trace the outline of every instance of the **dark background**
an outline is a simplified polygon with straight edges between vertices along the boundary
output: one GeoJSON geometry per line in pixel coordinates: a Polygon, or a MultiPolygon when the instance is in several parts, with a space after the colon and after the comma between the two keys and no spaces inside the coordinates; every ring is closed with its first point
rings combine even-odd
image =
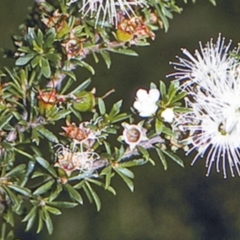
{"type": "MultiPolygon", "coordinates": [[[[159,160],[156,158],[156,166],[145,166],[134,169],[135,177],[135,190],[132,194],[121,180],[115,179],[113,183],[118,195],[114,196],[100,189],[97,189],[102,201],[102,211],[97,212],[94,205],[88,203],[86,197],[84,205],[74,209],[64,210],[62,216],[54,217],[55,227],[53,235],[49,236],[45,231],[40,235],[35,235],[35,231],[24,233],[24,224],[18,226],[17,236],[23,240],[77,240],[81,239],[100,240],[156,240],[160,239],[167,240],[177,240],[181,239],[188,240],[236,240],[240,239],[240,181],[239,177],[224,179],[222,175],[216,173],[214,168],[210,177],[205,177],[206,170],[204,164],[204,159],[197,161],[194,167],[190,166],[192,156],[185,158],[185,170],[168,160],[168,171],[164,171],[159,160]]],[[[232,38],[235,47],[240,39],[240,0],[217,0],[217,7],[213,7],[207,0],[198,0],[196,4],[190,3],[186,5],[179,1],[185,9],[181,15],[175,14],[170,23],[169,32],[159,31],[154,42],[148,47],[136,49],[140,57],[113,56],[111,69],[107,70],[103,62],[96,64],[96,73],[93,77],[93,86],[97,86],[97,94],[101,95],[112,87],[117,90],[110,98],[115,101],[121,98],[125,99],[125,109],[132,104],[136,89],[143,87],[148,88],[151,81],[156,82],[160,80],[170,81],[164,77],[173,70],[169,63],[175,59],[175,55],[181,55],[180,48],[184,47],[192,51],[197,48],[199,41],[205,42],[212,38],[216,39],[219,33],[226,37],[226,43],[232,38]]],[[[32,5],[33,0],[0,0],[0,47],[12,47],[10,35],[15,32],[19,24],[23,22],[27,13],[27,7],[32,5]]],[[[80,81],[89,76],[88,72],[79,72],[80,81]]],[[[12,61],[0,59],[0,65],[9,65],[12,61]]],[[[93,62],[90,56],[89,61],[93,62]]]]}

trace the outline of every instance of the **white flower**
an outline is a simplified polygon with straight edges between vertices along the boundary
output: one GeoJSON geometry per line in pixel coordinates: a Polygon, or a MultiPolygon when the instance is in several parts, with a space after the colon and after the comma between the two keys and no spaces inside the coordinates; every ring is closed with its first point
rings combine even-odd
{"type": "Polygon", "coordinates": [[[158,108],[157,104],[156,104],[159,99],[160,95],[160,93],[158,89],[150,89],[148,94],[145,89],[139,89],[136,94],[137,99],[136,100],[133,104],[134,108],[138,111],[140,116],[143,117],[148,117],[154,114],[158,108]]]}
{"type": "Polygon", "coordinates": [[[175,116],[173,109],[174,108],[166,108],[166,109],[162,111],[161,116],[162,117],[164,121],[169,123],[173,122],[173,120],[175,116]]]}
{"type": "MultiPolygon", "coordinates": [[[[130,17],[130,15],[135,15],[134,8],[135,7],[142,7],[147,6],[146,0],[84,0],[82,1],[81,1],[80,13],[82,13],[83,17],[87,16],[94,17],[97,25],[99,23],[98,22],[102,21],[102,26],[104,22],[110,23],[112,25],[118,26],[117,25],[118,21],[121,14],[130,17]]],[[[80,2],[79,0],[69,0],[71,1],[67,4],[70,5],[76,2],[80,2]]]]}
{"type": "MultiPolygon", "coordinates": [[[[196,83],[201,85],[203,88],[207,83],[209,88],[210,86],[217,84],[213,81],[226,75],[228,71],[236,61],[236,60],[229,55],[229,50],[232,42],[231,41],[225,46],[225,38],[222,38],[220,34],[217,41],[215,44],[212,39],[203,47],[201,42],[199,43],[200,47],[200,51],[196,50],[193,56],[187,49],[182,49],[183,54],[188,58],[186,59],[177,56],[179,63],[173,62],[170,64],[174,65],[176,72],[168,76],[174,76],[178,81],[182,81],[182,88],[186,88],[187,86],[192,85],[196,83]]],[[[238,50],[233,50],[236,52],[238,50]]]]}
{"type": "Polygon", "coordinates": [[[188,93],[185,99],[186,106],[191,109],[191,112],[181,114],[174,122],[175,126],[184,130],[188,135],[187,139],[184,139],[191,147],[188,153],[195,149],[198,150],[198,154],[194,157],[193,163],[200,157],[206,157],[207,176],[209,175],[214,162],[218,173],[222,167],[224,178],[227,178],[227,167],[229,167],[232,177],[236,171],[240,177],[240,84],[239,63],[228,54],[230,44],[225,47],[223,42],[219,36],[216,46],[212,41],[208,43],[206,48],[200,48],[204,57],[198,57],[198,61],[191,56],[191,61],[181,59],[181,67],[175,75],[182,84],[182,88],[188,93]],[[184,70],[183,66],[187,67],[184,70]],[[186,82],[181,81],[186,79],[186,82]]]}

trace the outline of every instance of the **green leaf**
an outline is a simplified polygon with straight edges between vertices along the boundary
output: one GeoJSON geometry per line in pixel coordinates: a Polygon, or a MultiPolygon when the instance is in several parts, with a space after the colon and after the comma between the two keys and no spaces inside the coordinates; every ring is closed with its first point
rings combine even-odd
{"type": "Polygon", "coordinates": [[[137,146],[138,149],[146,160],[150,159],[149,158],[149,154],[147,150],[148,149],[146,149],[143,147],[139,145],[140,146],[137,146]]]}
{"type": "Polygon", "coordinates": [[[64,184],[64,187],[68,192],[71,198],[71,199],[76,201],[80,204],[83,204],[83,201],[81,196],[77,190],[72,187],[72,186],[68,184],[64,184]]]}
{"type": "Polygon", "coordinates": [[[121,108],[122,104],[123,101],[121,100],[117,102],[113,105],[111,111],[110,109],[109,117],[113,117],[119,113],[121,108]]]}
{"type": "Polygon", "coordinates": [[[46,160],[41,157],[37,156],[36,159],[37,162],[50,173],[55,177],[57,178],[57,175],[55,171],[46,160]]]}
{"type": "Polygon", "coordinates": [[[173,153],[169,151],[161,149],[162,152],[169,157],[179,165],[182,167],[184,167],[184,163],[182,159],[173,153]]]}
{"type": "Polygon", "coordinates": [[[44,218],[42,209],[39,210],[38,221],[38,227],[36,232],[38,233],[42,230],[43,226],[43,218],[44,218]]]}
{"type": "MultiPolygon", "coordinates": [[[[11,227],[14,227],[15,223],[14,218],[15,216],[13,214],[13,209],[11,208],[9,209],[8,207],[7,211],[4,212],[4,217],[3,217],[6,222],[7,223],[11,225],[11,227]]],[[[17,205],[13,206],[16,207],[16,206],[17,205]]],[[[5,240],[5,238],[2,239],[5,240]]]]}
{"type": "Polygon", "coordinates": [[[137,159],[130,161],[126,162],[122,162],[117,165],[120,167],[124,167],[122,168],[129,167],[140,166],[147,163],[147,161],[143,159],[137,159]]]}
{"type": "Polygon", "coordinates": [[[52,118],[53,121],[56,121],[64,118],[71,113],[71,111],[65,110],[61,110],[56,113],[58,114],[55,114],[52,118]]]}
{"type": "Polygon", "coordinates": [[[104,175],[106,176],[105,179],[105,189],[106,189],[110,186],[112,174],[112,168],[113,167],[109,166],[107,167],[102,170],[100,175],[104,175]]]}
{"type": "Polygon", "coordinates": [[[71,105],[70,108],[69,108],[74,115],[76,116],[79,121],[81,121],[82,120],[81,113],[73,108],[71,105]]]}
{"type": "Polygon", "coordinates": [[[50,141],[54,143],[58,143],[58,140],[56,136],[50,131],[44,127],[43,126],[39,126],[35,128],[35,129],[50,141]]]}
{"type": "Polygon", "coordinates": [[[129,178],[133,178],[132,179],[134,178],[134,173],[130,170],[126,168],[121,167],[117,167],[116,169],[129,178]]]}
{"type": "Polygon", "coordinates": [[[55,63],[56,64],[60,59],[61,61],[61,55],[60,54],[52,53],[48,53],[44,54],[45,58],[49,60],[51,62],[55,63]]]}
{"type": "Polygon", "coordinates": [[[79,204],[71,202],[60,201],[62,202],[58,201],[58,202],[56,201],[54,202],[49,202],[48,205],[49,205],[60,208],[72,208],[77,206],[79,204]]]}
{"type": "Polygon", "coordinates": [[[17,192],[25,196],[30,197],[31,197],[31,191],[28,189],[23,187],[12,185],[8,185],[8,187],[17,192]]]}
{"type": "Polygon", "coordinates": [[[55,179],[54,181],[53,179],[49,181],[42,185],[33,192],[34,195],[39,195],[48,191],[52,186],[55,181],[55,179]]]}
{"type": "Polygon", "coordinates": [[[56,37],[56,32],[54,28],[50,28],[46,33],[44,37],[44,43],[43,48],[53,47],[52,46],[52,45],[56,37]]]}
{"type": "Polygon", "coordinates": [[[11,230],[8,234],[6,238],[6,240],[10,240],[14,239],[14,232],[11,230]]]}
{"type": "Polygon", "coordinates": [[[26,171],[24,174],[24,177],[21,183],[21,186],[24,186],[28,180],[29,179],[29,175],[31,174],[34,169],[35,165],[35,162],[31,161],[29,161],[28,164],[26,171]]]}
{"type": "Polygon", "coordinates": [[[32,59],[31,64],[32,68],[34,68],[39,65],[40,65],[41,59],[42,59],[40,55],[37,55],[32,59]]]}
{"type": "Polygon", "coordinates": [[[162,132],[170,136],[174,136],[174,134],[171,129],[165,126],[162,127],[162,132]]]}
{"type": "Polygon", "coordinates": [[[34,128],[32,128],[31,135],[32,142],[35,142],[37,146],[38,145],[39,145],[40,140],[39,137],[39,132],[34,128]]]}
{"type": "Polygon", "coordinates": [[[19,200],[14,192],[9,189],[9,187],[2,185],[2,187],[7,194],[9,198],[10,198],[12,203],[15,205],[21,204],[19,202],[19,200]]]}
{"type": "Polygon", "coordinates": [[[69,93],[69,95],[73,95],[84,90],[90,85],[91,81],[91,79],[89,78],[86,80],[81,84],[74,89],[74,90],[69,93]]]}
{"type": "Polygon", "coordinates": [[[125,55],[132,56],[138,56],[138,54],[134,51],[130,49],[108,49],[109,51],[125,55]]]}
{"type": "Polygon", "coordinates": [[[209,0],[215,7],[216,5],[216,1],[214,0],[209,0]]]}
{"type": "Polygon", "coordinates": [[[161,96],[165,97],[166,95],[166,87],[163,81],[160,81],[159,86],[160,84],[160,88],[161,96]]]}
{"type": "Polygon", "coordinates": [[[76,61],[76,64],[80,66],[85,68],[90,71],[93,76],[95,73],[95,71],[92,66],[85,62],[81,60],[82,61],[77,60],[79,61],[76,61]]]}
{"type": "Polygon", "coordinates": [[[127,185],[131,192],[135,191],[134,190],[134,185],[132,181],[133,180],[131,180],[126,176],[124,174],[123,175],[121,171],[118,171],[118,169],[114,169],[123,180],[127,185]]]}
{"type": "Polygon", "coordinates": [[[176,95],[172,98],[171,104],[180,100],[187,95],[186,94],[185,92],[182,92],[176,95]]]}
{"type": "Polygon", "coordinates": [[[27,54],[18,58],[15,63],[17,67],[18,66],[22,66],[26,64],[36,56],[36,53],[31,53],[27,54]]]}
{"type": "Polygon", "coordinates": [[[6,172],[5,177],[8,177],[16,175],[20,173],[24,173],[24,172],[26,165],[25,164],[21,164],[17,166],[7,173],[6,172]]]}
{"type": "Polygon", "coordinates": [[[98,104],[99,110],[101,115],[104,115],[106,113],[106,109],[104,101],[103,102],[102,98],[98,98],[98,104]]]}
{"type": "Polygon", "coordinates": [[[51,71],[50,67],[49,62],[47,59],[43,58],[41,60],[42,65],[41,70],[43,75],[47,78],[49,78],[51,75],[51,71]]]}
{"type": "Polygon", "coordinates": [[[110,54],[106,51],[102,50],[101,52],[100,50],[100,53],[104,60],[106,64],[108,69],[109,69],[111,65],[111,61],[110,54]]]}
{"type": "Polygon", "coordinates": [[[99,211],[101,207],[101,202],[97,194],[88,182],[86,181],[85,183],[89,191],[89,192],[92,196],[97,208],[97,211],[99,211]]]}
{"type": "Polygon", "coordinates": [[[52,191],[49,197],[49,201],[52,201],[58,197],[63,188],[62,189],[62,184],[58,183],[57,182],[56,187],[55,189],[52,189],[52,191]]]}
{"type": "Polygon", "coordinates": [[[44,205],[44,209],[45,209],[49,212],[55,215],[61,215],[62,214],[60,210],[56,208],[52,207],[46,205],[45,207],[44,205]]]}
{"type": "Polygon", "coordinates": [[[28,222],[26,227],[26,231],[29,231],[33,225],[34,222],[36,217],[37,206],[34,206],[30,211],[25,217],[22,221],[22,222],[26,222],[26,221],[28,222]]]}
{"type": "Polygon", "coordinates": [[[53,226],[52,221],[48,212],[45,208],[43,208],[43,212],[44,220],[46,226],[49,234],[51,235],[53,231],[53,226]]]}
{"type": "Polygon", "coordinates": [[[165,172],[167,169],[167,163],[166,159],[164,155],[161,151],[161,149],[155,148],[160,159],[163,165],[165,172]]]}
{"type": "Polygon", "coordinates": [[[12,150],[13,150],[26,157],[30,159],[31,161],[33,158],[33,156],[24,151],[21,150],[17,148],[12,146],[12,150]]]}
{"type": "Polygon", "coordinates": [[[126,113],[122,113],[118,115],[117,115],[110,119],[108,119],[112,122],[110,123],[114,123],[125,120],[129,118],[131,118],[129,117],[131,116],[126,113]]]}
{"type": "Polygon", "coordinates": [[[26,222],[34,215],[36,215],[37,206],[33,206],[31,210],[29,212],[22,220],[22,222],[26,222]]]}
{"type": "Polygon", "coordinates": [[[43,41],[43,34],[41,30],[39,29],[38,28],[37,37],[35,39],[39,47],[42,47],[43,41]]]}
{"type": "Polygon", "coordinates": [[[156,118],[155,125],[155,130],[157,134],[160,134],[162,132],[163,126],[163,122],[157,119],[156,118]]]}
{"type": "Polygon", "coordinates": [[[12,119],[13,115],[11,114],[9,114],[5,116],[1,116],[0,119],[0,130],[4,128],[3,127],[7,124],[8,124],[8,122],[12,119]]]}

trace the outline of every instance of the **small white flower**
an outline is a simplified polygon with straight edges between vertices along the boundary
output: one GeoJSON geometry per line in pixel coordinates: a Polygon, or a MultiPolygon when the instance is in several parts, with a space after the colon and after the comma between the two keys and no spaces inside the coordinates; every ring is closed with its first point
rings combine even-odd
{"type": "Polygon", "coordinates": [[[206,49],[201,47],[202,57],[197,50],[197,60],[192,55],[187,54],[190,60],[181,59],[178,70],[174,75],[179,81],[183,85],[179,88],[183,88],[187,93],[185,100],[186,106],[191,109],[191,112],[180,114],[174,122],[176,129],[182,128],[188,135],[187,139],[182,140],[191,146],[188,153],[195,149],[198,150],[198,154],[194,157],[193,163],[200,157],[206,157],[207,176],[209,175],[214,162],[218,173],[222,167],[224,178],[227,178],[227,168],[229,168],[232,176],[235,176],[235,170],[240,177],[240,84],[239,63],[228,54],[230,43],[224,47],[224,40],[219,36],[217,43],[215,45],[212,41],[206,45],[206,49]]]}
{"type": "Polygon", "coordinates": [[[162,117],[164,121],[169,123],[173,122],[175,115],[173,109],[174,108],[166,108],[166,109],[162,111],[161,116],[162,117]]]}
{"type": "MultiPolygon", "coordinates": [[[[117,25],[118,21],[121,14],[130,17],[130,15],[135,15],[134,8],[137,7],[142,7],[147,6],[147,1],[145,0],[84,0],[82,1],[81,2],[80,13],[82,13],[83,17],[87,16],[94,17],[97,25],[101,20],[102,22],[102,26],[104,22],[110,23],[112,25],[118,26],[117,25]]],[[[79,2],[81,1],[77,0],[70,0],[68,4],[69,7],[72,3],[79,2]]]]}
{"type": "Polygon", "coordinates": [[[140,116],[143,117],[148,117],[152,115],[156,112],[158,108],[157,104],[156,104],[159,99],[160,95],[160,93],[158,89],[150,89],[148,94],[145,89],[139,89],[136,94],[137,99],[136,100],[133,104],[133,107],[138,111],[140,116]]]}

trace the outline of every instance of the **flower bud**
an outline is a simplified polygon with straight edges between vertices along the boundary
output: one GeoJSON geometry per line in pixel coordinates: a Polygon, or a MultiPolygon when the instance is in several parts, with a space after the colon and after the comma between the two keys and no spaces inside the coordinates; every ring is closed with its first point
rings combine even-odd
{"type": "Polygon", "coordinates": [[[133,34],[128,32],[121,29],[117,29],[116,33],[116,37],[119,42],[125,42],[129,41],[133,38],[133,34]]]}
{"type": "Polygon", "coordinates": [[[93,93],[91,92],[83,91],[81,92],[80,92],[75,95],[76,97],[76,99],[74,103],[73,104],[73,108],[81,112],[91,111],[93,108],[95,104],[95,97],[93,93]]]}
{"type": "Polygon", "coordinates": [[[173,122],[175,115],[173,109],[174,108],[167,108],[161,112],[161,118],[162,118],[164,122],[168,122],[169,123],[173,122]]]}

